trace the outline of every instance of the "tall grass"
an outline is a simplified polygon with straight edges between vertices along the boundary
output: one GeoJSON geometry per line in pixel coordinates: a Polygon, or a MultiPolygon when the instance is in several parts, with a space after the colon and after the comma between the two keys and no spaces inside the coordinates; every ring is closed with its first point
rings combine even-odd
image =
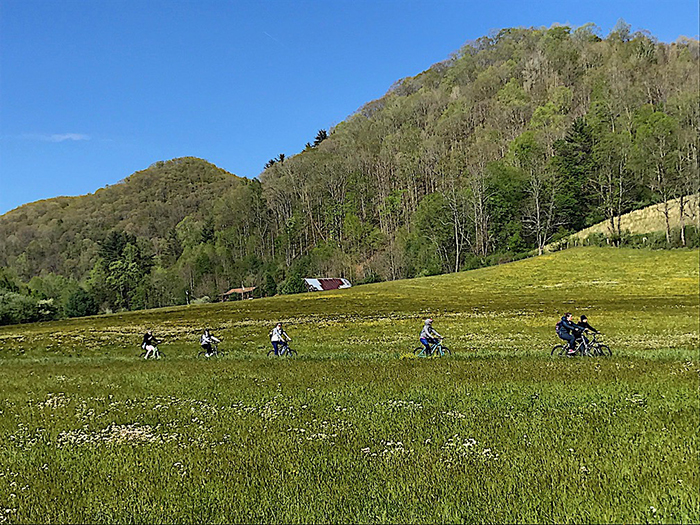
{"type": "MultiPolygon", "coordinates": [[[[647,234],[653,232],[666,231],[665,205],[660,203],[627,213],[620,217],[620,228],[622,232],[627,232],[631,234],[647,234]]],[[[686,197],[684,214],[685,218],[684,223],[699,226],[700,214],[700,194],[686,197]]],[[[608,235],[612,234],[607,220],[575,233],[572,237],[580,239],[584,239],[593,234],[601,234],[608,235]]],[[[669,224],[671,228],[679,228],[681,224],[680,205],[680,199],[674,199],[668,202],[669,224]]]]}
{"type": "Polygon", "coordinates": [[[116,315],[0,329],[2,399],[0,410],[0,523],[50,522],[290,522],[641,522],[692,523],[700,521],[698,442],[700,420],[698,340],[698,251],[642,252],[631,250],[576,249],[508,265],[455,275],[360,287],[348,291],[116,315]],[[604,331],[615,353],[613,359],[549,359],[554,324],[564,309],[587,314],[592,324],[604,331]],[[400,359],[416,345],[422,318],[430,314],[457,354],[451,359],[400,359]],[[293,360],[265,358],[270,323],[284,319],[301,358],[293,360]],[[197,334],[207,325],[223,336],[229,356],[217,361],[195,360],[197,334]],[[157,362],[136,359],[141,334],[148,326],[171,340],[161,346],[168,358],[157,362]]]}

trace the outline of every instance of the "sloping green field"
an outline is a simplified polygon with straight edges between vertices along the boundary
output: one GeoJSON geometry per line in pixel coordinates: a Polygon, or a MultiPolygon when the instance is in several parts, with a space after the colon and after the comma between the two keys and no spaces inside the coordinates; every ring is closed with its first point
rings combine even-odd
{"type": "Polygon", "coordinates": [[[276,321],[282,321],[301,355],[310,359],[333,358],[375,358],[392,360],[415,347],[424,317],[433,316],[436,328],[461,358],[504,356],[543,356],[557,340],[553,327],[564,311],[587,315],[592,325],[604,332],[615,352],[628,357],[692,356],[698,345],[698,250],[658,251],[581,248],[560,252],[505,265],[441,276],[368,285],[340,291],[287,296],[230,303],[170,308],[13,327],[0,327],[0,351],[5,358],[15,355],[33,359],[64,356],[131,360],[138,351],[142,335],[149,327],[169,341],[161,347],[170,356],[184,357],[196,354],[200,332],[208,326],[225,339],[224,348],[237,358],[264,357],[269,346],[267,335],[276,321]]]}
{"type": "Polygon", "coordinates": [[[357,287],[349,290],[103,316],[59,322],[0,328],[0,443],[0,522],[48,522],[700,522],[699,406],[699,251],[657,251],[587,248],[569,250],[511,264],[457,274],[357,287]],[[566,311],[585,315],[603,333],[614,354],[611,359],[550,359],[556,320],[566,311]],[[456,355],[441,359],[403,359],[415,346],[424,317],[430,316],[456,355]],[[281,319],[300,355],[294,360],[267,358],[269,329],[281,319]],[[195,360],[199,333],[207,326],[223,337],[228,356],[216,361],[195,360]],[[137,360],[141,335],[148,327],[166,338],[164,361],[137,360]]]}

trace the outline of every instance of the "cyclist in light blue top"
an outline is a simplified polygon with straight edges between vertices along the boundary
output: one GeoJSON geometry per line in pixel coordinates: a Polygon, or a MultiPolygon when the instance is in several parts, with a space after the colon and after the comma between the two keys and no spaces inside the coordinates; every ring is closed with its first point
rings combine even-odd
{"type": "Polygon", "coordinates": [[[431,345],[437,343],[443,336],[433,329],[432,325],[433,321],[431,318],[425,319],[424,325],[420,334],[420,342],[425,346],[426,350],[426,355],[432,355],[431,345]]]}

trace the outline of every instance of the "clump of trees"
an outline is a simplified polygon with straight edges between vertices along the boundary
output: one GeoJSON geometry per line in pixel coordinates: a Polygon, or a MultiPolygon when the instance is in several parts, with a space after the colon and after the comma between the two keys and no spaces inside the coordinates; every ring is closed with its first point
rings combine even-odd
{"type": "Polygon", "coordinates": [[[65,315],[71,316],[71,312],[65,310],[64,306],[71,294],[70,290],[72,285],[78,289],[76,284],[60,276],[52,275],[42,278],[35,277],[27,284],[22,283],[11,269],[0,268],[0,325],[52,320],[57,319],[65,315]]]}
{"type": "Polygon", "coordinates": [[[303,276],[339,276],[361,283],[451,272],[520,258],[587,226],[606,220],[614,243],[624,238],[619,219],[622,214],[657,202],[666,208],[665,245],[697,243],[691,219],[676,232],[670,227],[668,202],[699,192],[698,160],[700,47],[697,40],[682,38],[669,45],[620,21],[605,39],[595,26],[505,29],[464,45],[455,55],[418,75],[398,81],[382,98],[368,103],[329,132],[321,129],[299,154],[272,158],[256,180],[239,179],[200,159],[179,159],[158,163],[119,184],[78,199],[55,199],[25,206],[0,218],[0,265],[10,268],[21,282],[66,278],[61,298],[44,290],[42,300],[53,299],[60,315],[95,310],[89,296],[100,311],[184,304],[189,297],[215,297],[232,286],[255,285],[257,295],[299,292],[303,276]]]}

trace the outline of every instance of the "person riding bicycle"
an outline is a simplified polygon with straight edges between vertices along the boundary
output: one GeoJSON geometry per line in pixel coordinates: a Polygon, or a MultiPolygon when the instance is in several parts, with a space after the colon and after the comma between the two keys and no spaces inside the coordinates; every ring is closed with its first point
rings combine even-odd
{"type": "Polygon", "coordinates": [[[426,355],[431,355],[432,353],[431,345],[438,343],[442,336],[436,331],[432,328],[433,319],[429,318],[425,320],[425,321],[419,337],[421,343],[425,346],[426,350],[426,355]]]}
{"type": "Polygon", "coordinates": [[[574,334],[576,338],[582,338],[588,348],[589,342],[588,338],[584,335],[585,329],[595,334],[601,333],[593,327],[588,323],[587,315],[581,315],[580,320],[577,324],[581,329],[577,329],[576,333],[574,334]]]}
{"type": "Polygon", "coordinates": [[[568,343],[568,355],[575,355],[575,343],[577,336],[577,331],[584,331],[583,327],[573,322],[573,318],[572,313],[568,312],[563,315],[561,319],[557,324],[557,335],[568,343]]]}
{"type": "Polygon", "coordinates": [[[213,349],[212,348],[212,343],[217,344],[221,342],[219,339],[212,335],[208,329],[206,329],[200,338],[200,346],[204,349],[206,353],[206,357],[209,357],[212,353],[213,349]]]}
{"type": "Polygon", "coordinates": [[[272,330],[269,334],[272,346],[273,346],[274,352],[275,355],[279,355],[279,346],[285,347],[287,342],[292,340],[290,336],[285,332],[282,326],[282,323],[278,323],[272,330]]]}
{"type": "Polygon", "coordinates": [[[161,341],[159,340],[153,335],[152,330],[148,330],[143,337],[143,341],[141,346],[146,352],[144,359],[149,359],[150,355],[158,352],[157,346],[161,341]]]}
{"type": "Polygon", "coordinates": [[[580,320],[577,324],[587,330],[591,332],[596,334],[600,333],[597,329],[593,328],[588,322],[587,316],[585,315],[581,315],[580,320]]]}

